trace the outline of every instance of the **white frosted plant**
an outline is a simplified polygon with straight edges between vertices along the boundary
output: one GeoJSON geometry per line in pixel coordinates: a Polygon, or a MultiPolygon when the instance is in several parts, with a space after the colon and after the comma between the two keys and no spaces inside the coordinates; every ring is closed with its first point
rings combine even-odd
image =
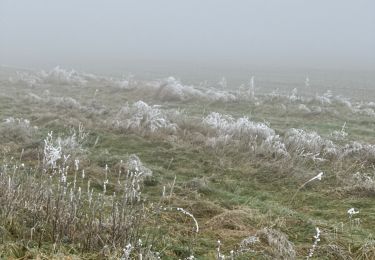
{"type": "Polygon", "coordinates": [[[170,121],[162,110],[161,110],[156,106],[150,106],[146,103],[142,101],[138,101],[131,105],[127,104],[118,112],[113,122],[115,126],[120,129],[131,130],[141,130],[153,133],[161,130],[165,130],[173,132],[177,131],[177,125],[171,122],[170,121]]]}
{"type": "Polygon", "coordinates": [[[299,112],[300,111],[309,114],[307,113],[311,113],[311,109],[309,108],[304,104],[300,104],[298,107],[299,112]]]}
{"type": "Polygon", "coordinates": [[[294,88],[292,91],[290,97],[289,95],[289,100],[293,102],[297,101],[298,99],[299,101],[299,97],[297,95],[298,91],[297,88],[294,88]]]}
{"type": "Polygon", "coordinates": [[[264,153],[273,154],[277,157],[289,157],[286,147],[279,135],[276,135],[275,131],[266,124],[264,123],[255,122],[251,121],[246,117],[235,119],[229,115],[225,115],[215,112],[213,112],[204,118],[203,119],[203,125],[208,126],[210,129],[215,130],[215,135],[207,138],[206,144],[212,147],[220,145],[225,145],[232,141],[236,141],[238,143],[243,143],[248,145],[252,144],[251,147],[255,148],[259,146],[264,153]]]}
{"type": "Polygon", "coordinates": [[[38,74],[43,81],[43,83],[53,84],[60,85],[85,85],[88,81],[77,72],[73,70],[68,71],[68,70],[63,69],[58,66],[56,66],[56,67],[49,71],[42,71],[38,74]]]}
{"type": "Polygon", "coordinates": [[[148,168],[144,166],[140,160],[135,154],[130,155],[126,164],[127,170],[126,174],[126,178],[123,184],[125,193],[125,199],[127,203],[131,203],[140,202],[141,198],[142,185],[145,178],[152,176],[152,171],[148,168]]]}
{"type": "Polygon", "coordinates": [[[59,142],[61,146],[66,153],[74,154],[79,153],[84,151],[83,146],[83,145],[86,141],[89,134],[80,122],[77,130],[73,127],[70,128],[69,135],[68,135],[64,137],[59,137],[57,138],[57,142],[59,142]]]}
{"type": "Polygon", "coordinates": [[[330,105],[332,102],[333,97],[334,97],[331,91],[329,90],[328,90],[322,95],[318,95],[318,93],[315,97],[315,101],[316,101],[322,105],[330,105]]]}
{"type": "Polygon", "coordinates": [[[207,116],[203,120],[203,124],[211,128],[216,130],[220,135],[229,135],[235,138],[243,138],[258,139],[264,140],[271,136],[275,136],[275,131],[268,126],[264,123],[255,122],[251,121],[246,117],[239,118],[236,120],[228,115],[223,115],[217,112],[213,112],[207,116]]]}
{"type": "Polygon", "coordinates": [[[359,142],[355,141],[353,141],[341,148],[340,159],[343,159],[354,156],[359,157],[363,160],[366,160],[371,162],[375,161],[375,145],[371,144],[363,144],[359,142]]]}
{"type": "Polygon", "coordinates": [[[301,129],[292,128],[287,131],[285,135],[284,141],[288,150],[288,151],[292,151],[298,154],[303,154],[307,153],[316,154],[323,154],[336,155],[338,151],[337,152],[337,148],[331,140],[325,139],[323,138],[315,132],[307,132],[301,129]]]}
{"type": "Polygon", "coordinates": [[[221,91],[209,89],[204,93],[204,97],[206,100],[213,101],[218,101],[226,103],[227,102],[232,102],[237,100],[237,97],[233,94],[226,91],[221,91]]]}
{"type": "Polygon", "coordinates": [[[16,72],[16,76],[9,79],[10,82],[20,84],[24,84],[31,87],[37,85],[43,84],[66,85],[71,85],[75,86],[86,85],[87,81],[85,74],[81,74],[73,70],[66,70],[61,68],[58,66],[48,71],[43,70],[38,72],[16,72]]]}
{"type": "Polygon", "coordinates": [[[43,160],[43,164],[45,168],[51,167],[53,169],[57,167],[57,161],[62,158],[62,148],[60,142],[55,142],[54,138],[53,137],[53,132],[49,132],[47,136],[44,140],[44,144],[43,155],[44,155],[43,160]]]}
{"type": "Polygon", "coordinates": [[[350,184],[355,184],[353,185],[369,191],[375,191],[375,172],[370,173],[366,173],[356,172],[352,177],[352,183],[350,184]]]}
{"type": "Polygon", "coordinates": [[[345,122],[340,131],[338,131],[336,130],[331,133],[332,138],[335,140],[344,140],[348,135],[348,134],[345,130],[346,126],[346,122],[345,122]]]}
{"type": "Polygon", "coordinates": [[[180,101],[194,99],[200,99],[204,98],[205,94],[200,90],[199,90],[192,86],[182,84],[180,81],[175,78],[171,76],[163,80],[159,85],[158,89],[155,89],[158,98],[165,101],[171,101],[175,100],[176,101],[180,101]]]}
{"type": "Polygon", "coordinates": [[[313,257],[313,255],[317,246],[319,241],[320,241],[320,234],[321,232],[319,228],[317,226],[316,229],[316,234],[314,236],[314,242],[312,247],[309,251],[309,253],[307,257],[307,259],[311,259],[309,258],[313,257]]]}
{"type": "Polygon", "coordinates": [[[28,119],[18,118],[9,117],[4,120],[5,125],[6,124],[10,124],[17,125],[21,126],[25,128],[29,128],[30,126],[30,121],[28,119]]]}
{"type": "Polygon", "coordinates": [[[270,153],[275,155],[275,157],[290,157],[285,145],[279,135],[274,135],[267,137],[262,143],[260,147],[265,151],[265,152],[270,153]]]}

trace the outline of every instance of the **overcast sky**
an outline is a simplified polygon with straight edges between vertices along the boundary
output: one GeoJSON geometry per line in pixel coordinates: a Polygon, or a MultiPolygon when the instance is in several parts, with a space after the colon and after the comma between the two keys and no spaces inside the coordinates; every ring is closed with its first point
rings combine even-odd
{"type": "Polygon", "coordinates": [[[179,62],[248,64],[258,66],[330,68],[354,68],[375,69],[375,0],[185,0],[117,0],[0,0],[0,64],[6,64],[22,66],[35,66],[63,64],[73,67],[78,64],[90,66],[95,63],[105,66],[138,61],[163,62],[177,61],[179,62]]]}

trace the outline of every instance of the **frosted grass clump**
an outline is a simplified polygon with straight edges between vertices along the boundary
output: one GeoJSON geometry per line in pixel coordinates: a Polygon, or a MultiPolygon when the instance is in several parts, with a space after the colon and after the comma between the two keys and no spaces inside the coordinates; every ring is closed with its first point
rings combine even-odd
{"type": "Polygon", "coordinates": [[[375,172],[371,173],[364,173],[356,172],[352,177],[352,183],[350,184],[354,184],[354,187],[359,187],[357,188],[363,189],[369,191],[375,191],[375,172]]]}
{"type": "Polygon", "coordinates": [[[237,120],[228,115],[223,115],[217,112],[213,112],[207,116],[203,120],[203,124],[211,128],[216,130],[220,135],[228,135],[234,138],[247,138],[255,140],[258,139],[264,140],[271,136],[275,136],[275,131],[265,124],[257,122],[250,121],[247,117],[238,118],[237,120]]]}
{"type": "Polygon", "coordinates": [[[230,93],[226,91],[208,90],[205,93],[205,98],[208,100],[218,102],[216,101],[223,102],[233,102],[237,100],[237,97],[233,94],[230,93]]]}
{"type": "Polygon", "coordinates": [[[309,153],[316,154],[325,154],[334,155],[337,153],[337,149],[333,142],[329,140],[323,138],[315,132],[307,132],[301,129],[292,128],[287,131],[285,137],[285,143],[288,150],[301,154],[309,153]]]}
{"type": "Polygon", "coordinates": [[[33,102],[46,105],[50,107],[53,107],[65,109],[75,109],[79,110],[83,109],[87,109],[86,107],[80,104],[80,102],[75,99],[71,97],[55,97],[51,96],[48,90],[43,93],[43,95],[39,96],[31,92],[26,95],[25,98],[28,102],[33,102]]]}
{"type": "Polygon", "coordinates": [[[263,228],[256,233],[256,237],[258,237],[260,241],[266,243],[270,248],[270,252],[275,259],[295,259],[296,257],[296,252],[293,243],[289,241],[287,235],[282,232],[278,230],[270,228],[263,228]]]}
{"type": "Polygon", "coordinates": [[[31,126],[30,122],[28,119],[20,118],[8,117],[2,122],[0,122],[0,143],[4,142],[11,141],[18,143],[28,143],[32,138],[36,132],[38,128],[35,126],[31,126]]]}
{"type": "MultiPolygon", "coordinates": [[[[131,203],[140,202],[141,198],[142,189],[142,185],[146,177],[152,176],[152,171],[148,168],[143,165],[138,156],[132,153],[129,157],[126,163],[127,168],[125,174],[125,180],[122,184],[124,188],[124,192],[125,192],[124,196],[126,203],[131,203]]],[[[122,175],[121,171],[119,174],[122,175]]]]}
{"type": "Polygon", "coordinates": [[[282,141],[279,135],[272,135],[274,136],[269,136],[267,139],[262,142],[261,147],[264,151],[272,154],[276,157],[290,157],[285,145],[282,141]]]}
{"type": "Polygon", "coordinates": [[[207,88],[207,86],[200,88],[200,89],[190,85],[186,85],[182,84],[179,80],[171,76],[157,83],[157,82],[154,83],[150,82],[146,84],[147,91],[154,92],[156,97],[161,100],[166,101],[176,101],[199,100],[217,101],[224,102],[230,102],[238,100],[235,95],[223,90],[211,89],[207,88]]]}
{"type": "Polygon", "coordinates": [[[311,109],[309,109],[305,104],[301,104],[298,106],[298,110],[304,113],[311,113],[311,109]]]}
{"type": "Polygon", "coordinates": [[[164,101],[182,101],[195,98],[195,99],[199,99],[204,98],[205,94],[201,91],[197,89],[192,86],[184,85],[178,80],[171,76],[165,79],[164,80],[160,85],[157,91],[157,97],[164,101]]]}
{"type": "Polygon", "coordinates": [[[59,136],[56,138],[53,137],[53,133],[52,131],[48,133],[44,140],[43,157],[43,164],[45,168],[51,168],[53,169],[58,168],[58,161],[64,158],[65,162],[72,156],[77,156],[85,152],[83,145],[85,143],[89,133],[85,129],[82,124],[80,124],[77,131],[74,127],[70,129],[70,134],[64,137],[59,136]]]}
{"type": "Polygon", "coordinates": [[[359,106],[358,106],[354,108],[353,107],[352,111],[354,114],[358,114],[371,117],[375,117],[375,110],[371,108],[363,108],[359,106]]]}
{"type": "Polygon", "coordinates": [[[328,90],[322,95],[318,95],[318,94],[316,95],[314,100],[322,105],[330,105],[332,102],[333,97],[334,97],[331,91],[329,90],[328,90]]]}
{"type": "Polygon", "coordinates": [[[16,73],[15,77],[11,77],[9,78],[9,82],[13,84],[20,84],[25,85],[29,87],[32,87],[38,84],[42,84],[42,80],[37,74],[28,72],[24,72],[16,71],[16,73]]]}
{"type": "Polygon", "coordinates": [[[89,134],[86,130],[81,123],[80,123],[77,130],[73,127],[69,129],[69,135],[68,135],[64,137],[59,136],[55,142],[59,143],[65,153],[68,153],[75,156],[80,153],[84,152],[83,146],[86,141],[89,134]]]}
{"type": "Polygon", "coordinates": [[[28,128],[32,127],[30,125],[30,121],[28,119],[18,118],[9,117],[4,120],[4,124],[9,125],[17,125],[24,128],[28,128]]]}
{"type": "Polygon", "coordinates": [[[289,99],[291,102],[295,102],[301,99],[300,98],[299,96],[298,98],[298,92],[297,88],[294,88],[292,91],[290,97],[289,95],[289,99]]]}
{"type": "Polygon", "coordinates": [[[115,127],[120,129],[131,130],[140,130],[147,131],[153,133],[161,130],[165,130],[173,132],[176,132],[177,128],[177,125],[171,122],[163,112],[156,106],[150,106],[146,103],[142,101],[138,101],[131,105],[127,104],[123,107],[120,110],[113,121],[115,127]]]}
{"type": "Polygon", "coordinates": [[[16,84],[24,84],[31,87],[42,84],[65,85],[69,85],[78,86],[85,85],[88,81],[84,74],[80,74],[73,70],[68,71],[68,70],[63,69],[58,66],[49,71],[43,71],[38,72],[16,72],[16,76],[13,78],[9,78],[9,82],[16,84]]]}
{"type": "Polygon", "coordinates": [[[127,169],[130,171],[134,171],[141,172],[143,177],[148,177],[152,176],[152,172],[149,168],[145,167],[137,155],[133,154],[131,154],[128,159],[127,164],[127,169]]]}
{"type": "Polygon", "coordinates": [[[338,104],[340,104],[350,109],[352,108],[352,104],[349,99],[341,96],[335,96],[333,99],[334,102],[338,104]]]}
{"type": "Polygon", "coordinates": [[[341,130],[339,131],[336,130],[331,133],[331,136],[333,139],[338,141],[343,140],[348,136],[348,133],[345,131],[346,123],[345,121],[344,125],[343,125],[341,130]]]}
{"type": "Polygon", "coordinates": [[[61,143],[58,141],[56,142],[53,137],[53,132],[49,132],[47,136],[44,140],[43,159],[43,164],[45,168],[53,168],[51,169],[57,168],[57,161],[62,158],[62,150],[61,143]]]}
{"type": "Polygon", "coordinates": [[[203,119],[203,125],[207,126],[215,131],[215,136],[208,136],[206,143],[208,146],[215,147],[219,145],[226,145],[231,142],[237,143],[239,145],[244,144],[249,146],[254,152],[259,146],[259,151],[264,153],[273,155],[275,157],[290,157],[285,145],[279,135],[276,135],[274,130],[264,123],[255,122],[251,121],[246,117],[235,119],[229,115],[225,115],[215,112],[213,112],[204,118],[203,119]]]}
{"type": "Polygon", "coordinates": [[[348,157],[352,157],[354,156],[359,157],[363,160],[371,161],[375,161],[375,145],[371,144],[363,144],[359,142],[355,141],[345,145],[341,150],[340,156],[340,160],[348,157]]]}
{"type": "Polygon", "coordinates": [[[46,71],[42,71],[38,73],[43,83],[61,85],[73,85],[78,86],[87,84],[87,80],[74,70],[70,70],[70,71],[63,69],[58,66],[47,72],[46,71]]]}

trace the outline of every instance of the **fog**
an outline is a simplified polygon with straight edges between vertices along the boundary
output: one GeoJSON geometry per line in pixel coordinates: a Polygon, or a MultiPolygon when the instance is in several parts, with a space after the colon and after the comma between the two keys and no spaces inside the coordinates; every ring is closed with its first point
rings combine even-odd
{"type": "Polygon", "coordinates": [[[286,68],[301,68],[362,69],[371,70],[375,68],[375,0],[316,0],[312,1],[294,0],[239,0],[235,1],[205,0],[178,1],[174,0],[144,1],[111,0],[107,1],[81,0],[50,1],[46,0],[0,0],[0,64],[30,67],[50,67],[59,64],[67,67],[103,70],[136,69],[140,67],[145,69],[174,67],[175,64],[192,68],[196,65],[201,65],[221,67],[238,66],[286,68]]]}

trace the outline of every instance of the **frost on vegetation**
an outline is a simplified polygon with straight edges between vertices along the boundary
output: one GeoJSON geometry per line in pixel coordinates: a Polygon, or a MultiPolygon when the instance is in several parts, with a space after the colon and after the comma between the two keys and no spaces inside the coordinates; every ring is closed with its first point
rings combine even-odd
{"type": "Polygon", "coordinates": [[[145,167],[137,155],[133,154],[129,156],[127,163],[127,168],[129,171],[133,171],[140,172],[143,177],[148,177],[152,176],[152,172],[149,168],[145,167]]]}
{"type": "Polygon", "coordinates": [[[347,144],[341,149],[340,158],[343,159],[349,157],[354,157],[352,156],[358,157],[364,160],[371,161],[375,161],[375,145],[371,144],[363,144],[359,142],[355,141],[354,141],[347,144]]]}
{"type": "Polygon", "coordinates": [[[86,141],[89,134],[83,126],[82,124],[79,124],[78,129],[73,128],[75,127],[70,128],[69,133],[67,136],[63,137],[58,137],[56,142],[60,143],[61,146],[65,152],[66,153],[68,153],[72,155],[76,155],[80,153],[84,152],[84,150],[83,146],[86,141]]]}
{"type": "Polygon", "coordinates": [[[182,84],[180,81],[173,77],[169,77],[158,83],[158,86],[150,85],[149,83],[150,88],[152,88],[155,93],[156,97],[164,101],[175,101],[198,100],[220,101],[223,102],[231,102],[237,100],[236,96],[224,90],[210,89],[206,86],[203,88],[199,89],[193,86],[187,85],[182,84]]]}
{"type": "Polygon", "coordinates": [[[123,106],[114,118],[113,123],[116,128],[128,130],[140,130],[147,131],[153,133],[161,130],[165,130],[173,132],[177,131],[177,125],[171,122],[167,117],[165,113],[156,106],[150,106],[146,103],[142,101],[138,101],[130,106],[127,102],[124,108],[123,106]]]}
{"type": "Polygon", "coordinates": [[[25,98],[27,101],[45,104],[49,106],[53,106],[58,108],[71,109],[83,109],[84,107],[75,99],[71,97],[55,97],[51,96],[48,90],[44,92],[42,96],[39,96],[33,93],[28,93],[25,98]]]}
{"type": "Polygon", "coordinates": [[[300,98],[298,95],[298,91],[297,88],[294,88],[292,91],[290,97],[289,95],[289,100],[293,102],[295,102],[301,99],[300,98]]]}
{"type": "Polygon", "coordinates": [[[125,194],[125,199],[127,203],[131,203],[138,202],[141,200],[142,185],[145,178],[152,176],[152,171],[148,168],[144,166],[138,156],[133,154],[129,156],[126,164],[126,168],[127,168],[125,173],[126,177],[124,184],[123,183],[125,194]]]}
{"type": "Polygon", "coordinates": [[[366,107],[365,105],[358,105],[354,107],[353,106],[352,111],[355,114],[357,114],[371,117],[375,117],[375,111],[374,109],[370,107],[366,107]]]}
{"type": "Polygon", "coordinates": [[[58,167],[58,161],[63,158],[67,159],[71,156],[77,156],[84,152],[83,145],[88,137],[88,133],[80,123],[78,130],[71,128],[69,135],[64,137],[60,136],[56,138],[53,137],[53,132],[48,133],[47,137],[44,139],[43,160],[43,164],[45,168],[51,168],[53,169],[58,167]]]}
{"type": "Polygon", "coordinates": [[[273,154],[276,157],[288,157],[290,156],[287,150],[285,145],[279,135],[275,135],[267,137],[263,142],[262,141],[261,147],[264,151],[264,152],[273,154]]]}
{"type": "Polygon", "coordinates": [[[334,100],[335,103],[340,104],[350,109],[352,108],[352,104],[349,99],[341,96],[335,96],[333,100],[334,100]]]}
{"type": "Polygon", "coordinates": [[[348,136],[348,133],[345,131],[346,123],[345,121],[344,125],[343,125],[341,130],[339,131],[336,130],[331,133],[331,136],[333,139],[338,141],[343,140],[348,136]]]}
{"type": "Polygon", "coordinates": [[[320,241],[320,234],[321,232],[319,228],[317,226],[316,229],[316,235],[314,235],[314,242],[311,249],[309,251],[309,255],[308,253],[307,259],[311,259],[309,258],[313,257],[313,255],[317,246],[319,241],[320,241]]]}
{"type": "Polygon", "coordinates": [[[204,93],[201,91],[197,89],[192,86],[184,85],[178,80],[173,77],[169,77],[165,79],[159,84],[158,90],[157,88],[156,91],[156,96],[160,99],[164,101],[181,101],[193,99],[200,99],[204,97],[204,93]]]}
{"type": "Polygon", "coordinates": [[[206,144],[213,147],[220,145],[225,145],[234,140],[243,143],[250,145],[252,142],[254,150],[258,142],[260,143],[260,147],[262,152],[273,154],[278,157],[283,156],[289,156],[289,155],[283,142],[279,135],[276,135],[274,130],[264,123],[250,121],[247,117],[238,118],[237,120],[228,115],[223,115],[217,112],[213,112],[203,119],[203,124],[207,126],[211,129],[215,130],[216,134],[215,136],[208,137],[206,144]]]}
{"type": "Polygon", "coordinates": [[[331,91],[329,90],[328,90],[322,95],[320,95],[316,94],[315,99],[315,101],[321,104],[322,105],[330,105],[332,102],[333,97],[334,97],[331,91]]]}
{"type": "Polygon", "coordinates": [[[301,104],[298,106],[298,110],[304,113],[311,113],[311,109],[309,109],[305,104],[301,104]]]}
{"type": "Polygon", "coordinates": [[[1,139],[6,140],[11,140],[15,141],[26,142],[30,140],[33,135],[34,135],[38,128],[35,126],[31,126],[30,122],[28,119],[9,117],[2,122],[0,122],[0,133],[1,139]]]}
{"type": "Polygon", "coordinates": [[[207,116],[203,120],[203,124],[217,131],[219,135],[224,136],[228,135],[233,138],[254,140],[259,139],[264,140],[271,136],[275,136],[275,131],[268,126],[264,123],[260,123],[251,121],[246,117],[239,118],[236,120],[232,117],[228,115],[223,115],[217,112],[213,112],[207,116]]]}
{"type": "Polygon", "coordinates": [[[354,184],[354,186],[365,190],[371,191],[375,191],[375,172],[370,173],[366,173],[356,172],[357,173],[353,174],[351,184],[354,184]]]}
{"type": "Polygon", "coordinates": [[[258,243],[260,242],[259,238],[256,236],[249,236],[241,241],[239,245],[239,249],[235,252],[237,256],[248,252],[252,252],[254,251],[253,247],[258,243]]]}
{"type": "Polygon", "coordinates": [[[45,168],[49,168],[49,167],[53,169],[57,167],[57,163],[60,158],[61,160],[62,154],[61,142],[56,142],[53,137],[53,132],[50,132],[44,140],[43,159],[43,164],[45,168]]]}
{"type": "Polygon", "coordinates": [[[77,86],[84,85],[88,82],[87,78],[90,78],[89,75],[81,74],[73,70],[68,71],[58,66],[49,71],[44,71],[44,70],[37,72],[16,72],[16,76],[14,78],[10,78],[9,81],[13,83],[20,84],[24,84],[31,87],[37,85],[43,84],[66,85],[70,85],[77,86]]]}
{"type": "Polygon", "coordinates": [[[305,153],[319,154],[336,155],[337,149],[333,142],[329,140],[323,138],[315,132],[307,132],[301,129],[292,128],[287,131],[285,135],[284,141],[288,150],[288,151],[292,151],[298,154],[307,154],[305,153]]]}
{"type": "Polygon", "coordinates": [[[30,128],[30,121],[28,119],[18,118],[8,117],[10,118],[6,118],[3,123],[7,125],[16,125],[25,128],[30,128]]]}
{"type": "Polygon", "coordinates": [[[276,259],[295,259],[296,257],[296,252],[294,246],[294,244],[288,240],[288,238],[285,234],[278,230],[270,228],[262,228],[264,229],[260,230],[256,233],[256,237],[258,237],[261,242],[265,243],[269,246],[269,250],[266,250],[276,259]]]}

